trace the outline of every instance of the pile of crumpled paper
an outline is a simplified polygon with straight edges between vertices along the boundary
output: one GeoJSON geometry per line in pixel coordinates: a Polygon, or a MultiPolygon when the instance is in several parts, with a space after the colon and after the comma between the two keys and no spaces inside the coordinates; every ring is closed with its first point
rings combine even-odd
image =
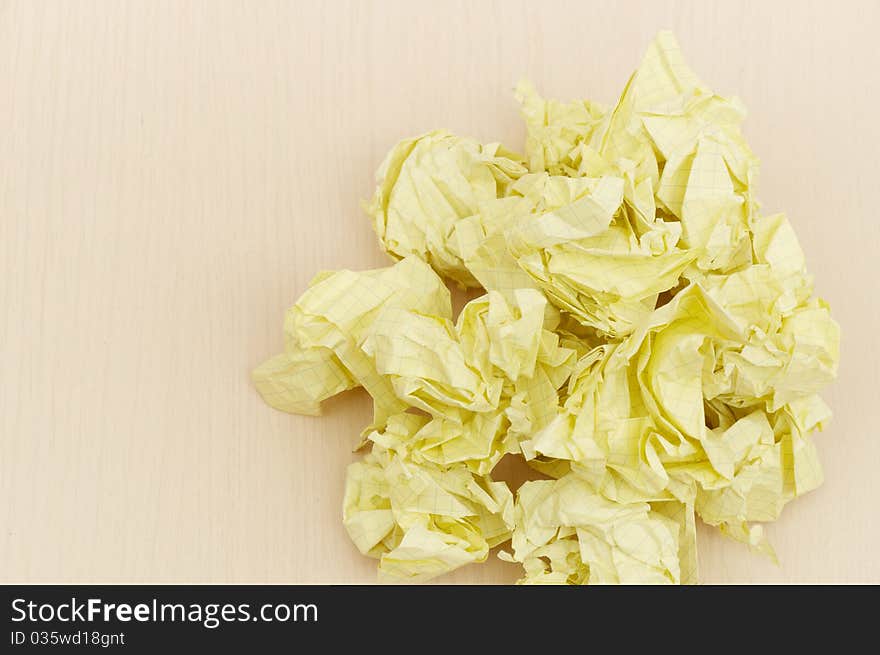
{"type": "Polygon", "coordinates": [[[378,187],[368,209],[381,245],[398,263],[380,270],[320,272],[285,318],[286,350],[254,370],[255,384],[269,405],[292,413],[319,414],[322,399],[361,386],[374,398],[373,420],[362,434],[363,458],[348,468],[343,523],[360,552],[379,559],[379,572],[392,580],[424,580],[487,557],[491,548],[506,543],[498,556],[523,564],[525,583],[692,583],[697,575],[695,517],[772,556],[759,522],[776,520],[786,502],[819,486],[823,476],[810,433],[824,425],[831,413],[817,394],[837,373],[839,330],[823,300],[812,297],[812,283],[793,229],[784,215],[762,215],[752,191],[758,163],[739,130],[746,111],[738,99],[714,95],[686,65],[671,33],[658,35],[612,109],[590,101],[543,100],[527,82],[515,90],[527,127],[526,156],[440,131],[402,141],[388,154],[377,174],[378,187]],[[544,478],[525,482],[514,494],[504,481],[492,479],[493,467],[508,453],[522,458],[544,478]],[[485,291],[454,317],[446,281],[485,291]]]}

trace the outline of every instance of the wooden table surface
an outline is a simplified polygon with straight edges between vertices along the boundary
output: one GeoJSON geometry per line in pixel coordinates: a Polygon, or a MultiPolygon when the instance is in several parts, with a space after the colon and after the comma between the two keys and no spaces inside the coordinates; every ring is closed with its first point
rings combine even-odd
{"type": "MultiPolygon", "coordinates": [[[[358,391],[327,403],[324,418],[291,417],[266,407],[250,384],[249,369],[282,348],[282,316],[318,269],[375,267],[386,264],[358,202],[371,194],[374,169],[396,140],[437,126],[521,149],[525,132],[510,88],[525,75],[549,96],[614,101],[656,30],[673,28],[697,73],[719,92],[739,95],[751,110],[745,132],[763,164],[758,190],[766,211],[787,210],[805,250],[820,293],[829,300],[844,333],[839,380],[824,394],[836,417],[817,441],[826,471],[825,486],[788,506],[769,533],[782,561],[779,567],[706,529],[699,532],[701,579],[706,582],[880,582],[878,502],[880,498],[880,322],[878,186],[880,59],[875,42],[880,6],[877,2],[448,2],[0,1],[0,581],[365,583],[375,579],[375,562],[359,555],[343,530],[340,514],[344,470],[371,405],[358,391]]],[[[505,583],[515,581],[519,568],[493,559],[444,577],[443,582],[505,583]]]]}

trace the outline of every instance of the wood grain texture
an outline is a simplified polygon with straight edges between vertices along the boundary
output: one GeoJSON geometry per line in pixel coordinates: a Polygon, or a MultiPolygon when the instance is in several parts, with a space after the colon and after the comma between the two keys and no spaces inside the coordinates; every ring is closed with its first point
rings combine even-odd
{"type": "MultiPolygon", "coordinates": [[[[0,4],[0,580],[26,582],[368,582],[375,579],[375,562],[360,556],[344,534],[340,513],[344,469],[369,410],[368,398],[356,391],[327,403],[324,418],[288,416],[266,407],[249,383],[249,369],[282,347],[282,316],[318,269],[385,265],[359,201],[371,193],[374,169],[396,140],[437,126],[520,148],[525,134],[510,90],[520,76],[529,76],[546,95],[614,100],[657,29],[674,29],[688,59],[715,90],[739,95],[751,110],[745,131],[763,164],[758,190],[767,211],[787,210],[807,254],[809,265],[844,332],[840,380],[824,395],[836,413],[830,428],[817,439],[827,475],[823,488],[791,504],[769,532],[781,559],[779,567],[706,529],[700,532],[701,578],[707,582],[880,582],[878,503],[880,496],[879,224],[870,201],[877,194],[880,86],[875,35],[880,19],[877,2],[427,2],[21,1],[0,4]]],[[[516,580],[518,567],[493,560],[448,575],[446,582],[496,583],[516,580]]]]}

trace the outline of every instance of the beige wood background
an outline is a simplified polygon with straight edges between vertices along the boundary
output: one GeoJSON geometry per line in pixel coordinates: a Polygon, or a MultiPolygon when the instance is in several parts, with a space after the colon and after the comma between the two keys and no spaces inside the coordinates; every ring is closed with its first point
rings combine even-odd
{"type": "MultiPolygon", "coordinates": [[[[319,268],[367,268],[385,263],[358,202],[372,192],[372,174],[386,150],[398,139],[436,126],[521,148],[523,132],[510,87],[527,75],[548,95],[613,101],[654,33],[665,26],[675,30],[690,62],[717,91],[739,94],[751,109],[746,131],[763,164],[759,191],[767,211],[787,210],[800,237],[820,292],[830,301],[844,337],[840,379],[826,394],[837,418],[818,440],[828,479],[822,489],[792,504],[769,530],[782,561],[779,567],[708,531],[700,532],[701,571],[704,582],[879,582],[880,431],[877,195],[880,3],[874,2],[448,2],[0,1],[0,580],[31,582],[365,582],[375,580],[374,562],[359,556],[341,528],[340,509],[344,468],[369,408],[367,397],[355,392],[327,403],[324,418],[291,417],[265,407],[249,382],[249,369],[282,347],[281,317],[319,268]]],[[[512,582],[518,567],[494,560],[447,576],[449,582],[512,582]]]]}

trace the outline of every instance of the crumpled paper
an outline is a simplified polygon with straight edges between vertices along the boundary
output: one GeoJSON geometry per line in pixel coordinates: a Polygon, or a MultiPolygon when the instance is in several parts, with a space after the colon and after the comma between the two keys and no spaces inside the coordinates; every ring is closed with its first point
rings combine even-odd
{"type": "Polygon", "coordinates": [[[463,262],[458,242],[450,237],[458,221],[478,214],[484,205],[506,195],[510,184],[528,171],[516,155],[507,152],[498,144],[483,145],[471,139],[458,137],[444,131],[435,131],[419,137],[402,141],[388,153],[377,174],[377,191],[367,209],[380,243],[388,254],[397,259],[412,255],[422,258],[441,274],[467,287],[480,286],[463,262]]]}
{"type": "Polygon", "coordinates": [[[752,190],[759,165],[739,130],[746,113],[740,100],[715,95],[687,66],[671,33],[660,32],[614,106],[543,99],[527,81],[515,88],[527,129],[525,156],[438,130],[393,147],[377,173],[377,190],[367,209],[382,247],[398,262],[382,270],[321,272],[285,317],[286,350],[253,371],[257,388],[269,404],[284,411],[318,415],[323,399],[359,386],[374,398],[374,414],[357,447],[370,451],[347,469],[343,523],[360,552],[379,559],[384,579],[422,581],[487,557],[490,549],[505,543],[499,557],[523,564],[523,583],[692,583],[697,581],[696,518],[773,557],[761,523],[777,519],[786,503],[822,484],[822,471],[811,435],[830,420],[830,411],[818,394],[836,375],[840,334],[825,302],[816,298],[794,230],[783,214],[762,215],[752,190]],[[536,473],[515,492],[491,474],[504,456],[522,457],[536,473]],[[455,318],[445,281],[482,290],[455,318]]]}
{"type": "Polygon", "coordinates": [[[440,466],[412,462],[377,445],[364,459],[349,466],[343,506],[343,523],[361,553],[380,558],[379,573],[396,580],[422,581],[468,563],[485,561],[491,548],[509,539],[512,524],[513,496],[505,483],[474,475],[462,465],[440,466]]]}

